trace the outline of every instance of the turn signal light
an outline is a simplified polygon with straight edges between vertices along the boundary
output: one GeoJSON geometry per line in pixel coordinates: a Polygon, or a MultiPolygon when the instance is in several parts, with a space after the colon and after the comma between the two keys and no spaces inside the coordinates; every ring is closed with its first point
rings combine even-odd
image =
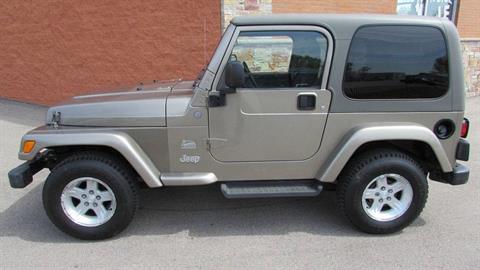
{"type": "Polygon", "coordinates": [[[23,153],[29,153],[34,149],[36,142],[33,140],[28,140],[24,142],[23,147],[23,153]]]}
{"type": "Polygon", "coordinates": [[[466,138],[468,134],[469,128],[469,120],[466,118],[464,118],[462,124],[460,137],[461,136],[462,138],[466,138]]]}

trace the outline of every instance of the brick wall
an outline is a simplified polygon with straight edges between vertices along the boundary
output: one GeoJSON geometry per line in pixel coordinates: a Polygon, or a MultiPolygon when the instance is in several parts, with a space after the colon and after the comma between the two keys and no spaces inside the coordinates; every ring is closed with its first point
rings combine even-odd
{"type": "Polygon", "coordinates": [[[208,59],[216,45],[221,31],[221,2],[212,0],[184,0],[168,1],[146,0],[138,1],[122,0],[99,1],[95,0],[34,0],[30,1],[0,1],[0,97],[20,100],[42,104],[52,104],[73,95],[83,93],[89,90],[122,86],[155,79],[194,78],[208,59]]]}
{"type": "Polygon", "coordinates": [[[349,1],[341,0],[304,0],[300,1],[292,0],[273,0],[273,13],[290,13],[294,12],[301,13],[370,13],[395,13],[397,0],[347,0],[349,1]]]}
{"type": "Polygon", "coordinates": [[[458,18],[457,23],[457,27],[462,38],[480,38],[480,0],[460,0],[457,14],[458,18]]]}
{"type": "MultiPolygon", "coordinates": [[[[179,78],[192,79],[209,58],[221,33],[221,25],[226,26],[232,17],[239,15],[302,12],[351,13],[395,13],[397,0],[184,0],[168,1],[146,0],[137,1],[125,0],[107,0],[103,1],[89,0],[32,0],[28,1],[0,1],[0,97],[20,100],[42,104],[52,104],[71,96],[95,89],[114,88],[157,79],[162,80],[179,78]]],[[[466,83],[470,93],[480,93],[479,79],[480,15],[480,2],[476,0],[460,0],[458,15],[458,28],[461,36],[469,39],[462,41],[464,60],[466,68],[466,83]]]]}

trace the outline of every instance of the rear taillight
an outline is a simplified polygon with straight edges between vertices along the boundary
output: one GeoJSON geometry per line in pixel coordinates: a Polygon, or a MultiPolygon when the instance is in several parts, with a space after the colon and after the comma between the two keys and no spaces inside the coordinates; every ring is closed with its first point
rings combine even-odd
{"type": "Polygon", "coordinates": [[[466,138],[468,134],[469,128],[469,120],[466,118],[464,118],[462,124],[460,136],[463,138],[466,138]]]}

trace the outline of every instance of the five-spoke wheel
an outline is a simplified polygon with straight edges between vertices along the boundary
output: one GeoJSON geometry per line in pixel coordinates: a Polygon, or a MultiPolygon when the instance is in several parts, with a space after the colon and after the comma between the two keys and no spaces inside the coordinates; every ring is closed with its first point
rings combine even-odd
{"type": "Polygon", "coordinates": [[[82,177],[71,181],[64,189],[61,196],[61,202],[62,208],[66,215],[74,222],[83,226],[92,227],[101,225],[108,221],[114,214],[116,207],[116,203],[115,196],[110,187],[100,180],[92,177],[82,177]]]}
{"type": "Polygon", "coordinates": [[[390,221],[395,219],[404,214],[408,210],[413,198],[413,191],[411,186],[407,179],[397,174],[383,174],[373,179],[367,186],[362,195],[362,206],[366,213],[372,218],[379,221],[390,221]]]}
{"type": "Polygon", "coordinates": [[[66,233],[78,238],[92,240],[109,238],[121,232],[131,221],[138,206],[136,175],[129,165],[120,158],[114,155],[102,152],[80,152],[75,153],[59,162],[52,170],[44,185],[43,194],[43,201],[46,212],[51,221],[60,229],[66,233]]]}
{"type": "Polygon", "coordinates": [[[392,149],[379,149],[364,152],[351,159],[340,175],[337,190],[337,196],[340,208],[351,222],[357,227],[365,232],[379,234],[392,233],[400,230],[407,226],[416,219],[423,209],[426,202],[428,191],[428,186],[425,172],[419,163],[406,153],[392,149]]]}

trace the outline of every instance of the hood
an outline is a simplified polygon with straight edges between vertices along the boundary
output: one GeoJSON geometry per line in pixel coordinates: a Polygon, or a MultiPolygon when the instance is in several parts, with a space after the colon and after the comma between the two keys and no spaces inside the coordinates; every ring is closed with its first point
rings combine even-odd
{"type": "Polygon", "coordinates": [[[172,81],[145,85],[141,85],[136,87],[114,91],[77,96],[65,102],[50,108],[47,113],[46,120],[47,124],[51,124],[55,122],[59,125],[106,127],[166,126],[166,102],[168,97],[172,91],[180,86],[185,89],[187,85],[193,90],[193,82],[189,84],[186,82],[172,81]]]}

